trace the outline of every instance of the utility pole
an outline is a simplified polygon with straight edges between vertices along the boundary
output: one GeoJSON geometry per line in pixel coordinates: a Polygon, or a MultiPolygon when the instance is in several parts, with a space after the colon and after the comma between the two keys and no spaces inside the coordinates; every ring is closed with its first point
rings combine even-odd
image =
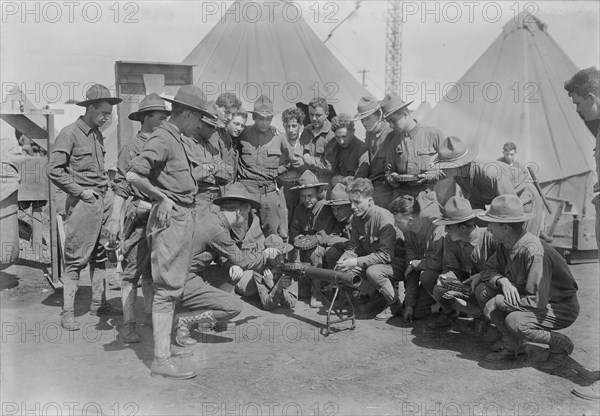
{"type": "Polygon", "coordinates": [[[386,50],[385,73],[385,84],[386,94],[391,92],[400,95],[401,85],[402,53],[402,2],[399,0],[388,0],[388,14],[386,32],[386,50]]]}
{"type": "Polygon", "coordinates": [[[361,74],[362,74],[362,84],[363,88],[366,88],[367,86],[365,80],[366,73],[370,71],[368,70],[364,69],[362,70],[356,71],[361,74]]]}

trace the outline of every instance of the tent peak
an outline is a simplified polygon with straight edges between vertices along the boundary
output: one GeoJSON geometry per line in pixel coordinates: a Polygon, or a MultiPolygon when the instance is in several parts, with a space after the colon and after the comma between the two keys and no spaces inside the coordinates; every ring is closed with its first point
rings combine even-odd
{"type": "Polygon", "coordinates": [[[504,25],[503,30],[505,36],[509,34],[518,30],[525,29],[531,32],[540,31],[546,32],[548,25],[540,20],[540,19],[533,14],[527,10],[523,10],[520,14],[509,21],[504,25]]]}

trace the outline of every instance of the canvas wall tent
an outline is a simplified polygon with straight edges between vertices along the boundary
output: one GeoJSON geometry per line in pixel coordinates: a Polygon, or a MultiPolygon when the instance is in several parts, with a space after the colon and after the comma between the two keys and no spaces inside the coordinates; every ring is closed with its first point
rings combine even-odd
{"type": "Polygon", "coordinates": [[[418,121],[421,121],[425,119],[429,114],[432,110],[432,106],[429,102],[425,101],[420,104],[412,111],[411,116],[412,117],[418,121]]]}
{"type": "Polygon", "coordinates": [[[518,18],[507,23],[498,37],[424,120],[426,124],[438,127],[447,135],[454,135],[468,142],[477,142],[480,149],[479,159],[494,160],[501,156],[503,142],[514,141],[518,148],[517,159],[523,163],[533,163],[538,170],[537,174],[546,195],[555,196],[573,201],[580,213],[584,210],[587,215],[594,215],[590,201],[592,196],[591,187],[595,180],[593,151],[595,140],[577,113],[563,86],[565,81],[579,70],[547,32],[547,26],[534,16],[524,11],[518,18]]]}
{"type": "MultiPolygon", "coordinates": [[[[316,96],[323,96],[334,106],[338,114],[343,112],[354,114],[360,97],[369,94],[327,48],[302,17],[295,14],[294,9],[298,7],[295,3],[283,1],[258,2],[241,0],[234,3],[215,26],[185,58],[183,63],[196,65],[194,69],[194,82],[214,100],[220,93],[229,91],[237,94],[246,109],[252,109],[252,104],[262,92],[273,100],[275,109],[280,112],[300,101],[306,103],[316,96]]],[[[276,115],[274,122],[280,120],[276,115]]]]}

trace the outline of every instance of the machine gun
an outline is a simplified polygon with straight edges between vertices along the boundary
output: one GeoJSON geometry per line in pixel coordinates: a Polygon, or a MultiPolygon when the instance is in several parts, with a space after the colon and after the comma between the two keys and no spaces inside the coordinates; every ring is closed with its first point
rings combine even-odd
{"type": "Polygon", "coordinates": [[[326,328],[325,336],[331,334],[331,324],[341,323],[347,321],[352,321],[351,330],[355,329],[356,325],[355,311],[349,295],[349,291],[360,286],[362,280],[360,276],[352,273],[330,270],[311,266],[307,263],[295,262],[281,265],[281,271],[297,279],[303,277],[307,278],[323,300],[329,305],[327,313],[326,328]],[[313,284],[313,279],[329,282],[335,286],[335,290],[334,295],[331,301],[326,298],[319,288],[313,284]],[[339,296],[344,301],[341,306],[335,304],[339,296]],[[337,320],[332,321],[331,316],[332,310],[337,316],[337,320]]]}

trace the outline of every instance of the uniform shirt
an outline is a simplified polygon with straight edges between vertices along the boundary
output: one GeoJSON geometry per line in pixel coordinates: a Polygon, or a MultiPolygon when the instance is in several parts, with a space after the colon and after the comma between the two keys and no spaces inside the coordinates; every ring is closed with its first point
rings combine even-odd
{"type": "Polygon", "coordinates": [[[340,232],[340,228],[332,212],[331,207],[325,204],[325,201],[319,200],[311,210],[301,203],[295,208],[289,230],[289,238],[292,243],[299,235],[314,235],[318,233],[328,235],[340,232]]]}
{"type": "Polygon", "coordinates": [[[497,249],[498,243],[494,242],[492,234],[485,228],[475,227],[472,238],[469,242],[459,241],[453,241],[448,234],[443,238],[443,247],[442,268],[443,274],[452,270],[460,280],[465,280],[469,277],[482,271],[486,262],[497,249]]]}
{"type": "Polygon", "coordinates": [[[398,132],[392,140],[386,161],[386,178],[389,180],[391,173],[419,175],[418,174],[431,169],[431,163],[437,152],[440,142],[444,139],[443,134],[439,129],[432,127],[422,125],[418,122],[409,132],[398,132]]]}
{"type": "Polygon", "coordinates": [[[500,195],[509,194],[516,195],[515,189],[509,179],[510,175],[506,164],[494,161],[476,161],[470,163],[468,177],[454,177],[456,184],[460,186],[466,199],[468,199],[474,209],[484,209],[485,205],[489,205],[494,198],[500,195]]]}
{"type": "Polygon", "coordinates": [[[396,238],[396,232],[393,215],[387,210],[381,207],[375,205],[370,208],[361,216],[353,215],[351,236],[345,256],[352,257],[357,257],[358,266],[362,267],[366,267],[377,264],[390,264],[394,254],[396,238]]]}
{"type": "Polygon", "coordinates": [[[334,143],[332,147],[332,175],[339,175],[343,177],[350,176],[359,178],[367,178],[369,171],[369,166],[367,149],[365,144],[360,140],[354,136],[352,140],[346,148],[342,148],[334,138],[334,143]]]}
{"type": "Polygon", "coordinates": [[[138,155],[148,139],[151,133],[143,133],[139,131],[136,136],[129,141],[126,145],[121,148],[118,157],[117,172],[113,181],[115,184],[115,194],[126,200],[132,195],[139,199],[146,199],[135,187],[134,189],[125,178],[129,162],[133,158],[138,155]]]}
{"type": "Polygon", "coordinates": [[[440,272],[442,269],[442,255],[444,236],[446,235],[445,226],[433,224],[434,218],[422,216],[422,228],[417,232],[409,231],[405,231],[404,235],[406,255],[406,262],[407,266],[413,260],[421,260],[418,270],[430,270],[440,272]]]}
{"type": "Polygon", "coordinates": [[[497,282],[500,278],[505,277],[516,287],[521,297],[516,307],[504,302],[504,310],[511,311],[533,309],[544,310],[549,302],[559,302],[576,294],[578,286],[566,262],[555,249],[529,232],[525,232],[512,248],[508,249],[503,245],[499,245],[496,251],[487,262],[481,274],[482,280],[494,289],[498,289],[497,282]]]}
{"type": "MultiPolygon", "coordinates": [[[[286,182],[294,182],[298,180],[301,175],[306,169],[304,165],[299,168],[294,168],[291,161],[287,161],[282,157],[281,164],[283,165],[280,169],[279,179],[286,182]]],[[[294,157],[294,161],[298,161],[302,160],[303,156],[303,148],[300,142],[299,138],[293,143],[288,140],[287,135],[284,134],[285,138],[287,141],[293,152],[294,157]]]]}
{"type": "Polygon", "coordinates": [[[385,168],[387,156],[390,149],[390,145],[395,133],[388,123],[382,121],[379,128],[374,131],[366,133],[365,145],[366,144],[369,156],[369,172],[368,177],[372,182],[383,181],[385,180],[385,168]]]}
{"type": "Polygon", "coordinates": [[[193,174],[191,161],[187,153],[182,136],[176,126],[167,121],[163,121],[161,125],[151,135],[138,155],[130,160],[128,170],[135,173],[148,178],[151,184],[156,187],[170,199],[175,202],[186,205],[194,203],[197,188],[197,184],[193,174]]]}
{"type": "Polygon", "coordinates": [[[79,117],[76,122],[63,128],[57,137],[52,149],[48,166],[48,177],[57,187],[72,196],[79,196],[84,190],[98,188],[98,189],[107,188],[109,180],[104,167],[104,160],[105,150],[102,133],[96,128],[91,128],[83,121],[83,117],[79,117]]]}
{"type": "Polygon", "coordinates": [[[281,135],[275,135],[271,128],[265,133],[260,132],[256,127],[256,125],[252,125],[243,132],[239,142],[239,152],[238,175],[238,179],[253,180],[259,182],[273,182],[280,172],[282,158],[287,161],[292,161],[294,157],[294,153],[285,136],[281,135]]]}
{"type": "Polygon", "coordinates": [[[233,138],[229,135],[225,129],[221,128],[217,128],[211,137],[210,142],[213,147],[219,149],[220,157],[225,166],[223,169],[230,173],[232,178],[236,178],[237,174],[237,161],[238,157],[236,144],[233,138]]]}
{"type": "Polygon", "coordinates": [[[303,153],[308,154],[315,159],[314,164],[307,164],[307,168],[311,170],[318,177],[321,182],[329,182],[332,170],[332,147],[335,142],[334,138],[335,134],[331,129],[331,122],[327,119],[320,130],[316,132],[312,124],[305,127],[300,137],[300,142],[303,148],[303,153]]]}
{"type": "Polygon", "coordinates": [[[212,141],[204,138],[197,139],[183,136],[183,142],[190,160],[192,164],[193,174],[198,184],[198,193],[213,190],[219,190],[218,185],[229,183],[233,178],[232,173],[223,162],[220,156],[220,152],[218,148],[214,146],[212,141]],[[216,170],[210,170],[209,166],[214,166],[216,170]]]}
{"type": "Polygon", "coordinates": [[[192,264],[192,272],[197,273],[209,266],[214,257],[223,257],[232,265],[236,265],[245,270],[259,270],[265,267],[266,261],[266,257],[262,251],[254,251],[242,250],[238,247],[237,243],[231,236],[231,226],[225,216],[220,212],[215,213],[211,212],[204,219],[203,226],[197,230],[194,242],[194,258],[192,264]]]}
{"type": "Polygon", "coordinates": [[[262,251],[265,247],[265,238],[261,227],[260,218],[251,211],[250,210],[248,220],[240,226],[235,228],[231,228],[230,234],[232,238],[236,243],[239,249],[243,251],[262,251]]]}

